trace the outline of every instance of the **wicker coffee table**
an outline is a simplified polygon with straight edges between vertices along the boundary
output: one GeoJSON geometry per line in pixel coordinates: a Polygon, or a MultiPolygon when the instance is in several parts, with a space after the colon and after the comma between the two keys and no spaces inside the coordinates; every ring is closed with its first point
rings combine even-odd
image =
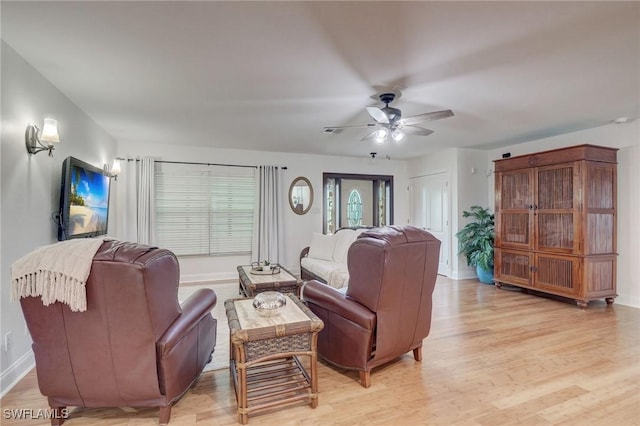
{"type": "Polygon", "coordinates": [[[299,297],[302,281],[298,279],[282,266],[279,266],[279,273],[264,275],[251,273],[252,269],[251,265],[241,265],[237,267],[239,278],[239,294],[248,297],[253,297],[258,293],[266,291],[276,291],[293,294],[299,297]]]}
{"type": "Polygon", "coordinates": [[[312,408],[316,408],[318,403],[317,368],[317,334],[324,326],[323,322],[317,317],[293,295],[288,295],[286,304],[279,315],[268,317],[259,316],[252,305],[253,299],[233,299],[224,301],[230,330],[231,350],[230,369],[234,384],[237,402],[238,423],[247,424],[249,413],[269,408],[308,400],[312,408]],[[309,372],[305,369],[299,359],[300,356],[309,356],[309,372]]]}

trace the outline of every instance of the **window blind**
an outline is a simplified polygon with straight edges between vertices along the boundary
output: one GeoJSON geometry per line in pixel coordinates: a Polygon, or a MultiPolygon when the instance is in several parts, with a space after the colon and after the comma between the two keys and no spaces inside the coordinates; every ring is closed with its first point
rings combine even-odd
{"type": "Polygon", "coordinates": [[[251,252],[255,197],[255,169],[234,167],[181,164],[156,163],[155,177],[156,237],[159,245],[170,249],[177,255],[212,255],[245,254],[251,252]]]}

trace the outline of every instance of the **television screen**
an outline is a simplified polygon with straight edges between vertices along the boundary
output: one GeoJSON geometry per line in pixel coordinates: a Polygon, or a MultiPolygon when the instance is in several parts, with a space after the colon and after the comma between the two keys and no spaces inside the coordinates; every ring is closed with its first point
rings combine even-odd
{"type": "Polygon", "coordinates": [[[103,170],[77,159],[73,157],[69,157],[63,162],[60,210],[60,222],[58,240],[99,236],[107,233],[110,187],[110,177],[103,170]]]}

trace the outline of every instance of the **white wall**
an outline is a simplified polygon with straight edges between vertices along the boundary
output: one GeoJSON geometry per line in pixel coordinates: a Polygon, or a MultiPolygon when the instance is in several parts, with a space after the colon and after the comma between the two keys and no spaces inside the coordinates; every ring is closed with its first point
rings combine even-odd
{"type": "Polygon", "coordinates": [[[0,187],[1,200],[0,211],[0,242],[1,340],[9,331],[13,340],[8,351],[0,350],[0,391],[3,395],[33,364],[33,356],[31,352],[31,338],[26,333],[25,325],[19,304],[10,301],[10,267],[13,262],[39,246],[47,245],[57,241],[57,228],[51,218],[52,213],[58,210],[62,161],[68,156],[73,156],[98,166],[113,159],[116,153],[116,141],[6,44],[1,42],[1,113],[2,117],[0,187]],[[49,158],[45,152],[30,156],[26,151],[24,135],[27,124],[34,123],[42,127],[45,116],[57,119],[61,142],[55,147],[54,158],[49,158]]]}
{"type": "MultiPolygon", "coordinates": [[[[473,205],[477,205],[494,210],[493,203],[489,203],[486,195],[489,186],[490,172],[486,167],[487,155],[486,151],[482,151],[470,149],[459,149],[457,162],[458,166],[457,206],[456,215],[453,219],[454,228],[453,248],[457,254],[458,241],[454,234],[469,222],[469,219],[463,218],[462,213],[473,205]]],[[[457,279],[476,277],[475,268],[471,268],[467,265],[465,256],[457,255],[454,257],[458,263],[458,269],[457,279]]]]}
{"type": "MultiPolygon", "coordinates": [[[[493,160],[502,158],[502,153],[510,152],[512,156],[522,155],[552,149],[583,144],[589,144],[619,148],[617,155],[618,163],[618,203],[617,207],[618,219],[617,237],[619,257],[617,263],[617,303],[640,308],[640,238],[640,224],[638,212],[640,208],[640,173],[638,169],[640,162],[640,120],[632,123],[620,125],[612,124],[591,129],[506,147],[489,151],[487,167],[493,168],[493,160]]],[[[491,176],[488,194],[489,204],[493,205],[495,199],[493,191],[493,176],[491,176]]]]}
{"type": "Polygon", "coordinates": [[[462,216],[462,212],[473,205],[479,205],[485,207],[492,207],[487,198],[487,188],[489,184],[489,176],[490,172],[487,167],[487,152],[478,150],[457,148],[434,153],[408,161],[407,172],[409,178],[445,172],[450,175],[449,194],[449,259],[451,259],[450,277],[454,279],[466,279],[476,277],[475,269],[468,267],[464,257],[458,255],[458,243],[455,233],[466,223],[462,216]]]}
{"type": "MultiPolygon", "coordinates": [[[[152,153],[155,160],[186,161],[208,163],[254,165],[275,165],[288,167],[284,174],[284,193],[283,206],[285,227],[284,234],[285,241],[284,246],[285,256],[280,262],[293,273],[299,273],[299,254],[302,249],[310,244],[313,232],[322,232],[322,172],[394,175],[394,224],[406,224],[408,220],[408,201],[406,161],[378,160],[372,163],[366,158],[350,158],[302,154],[192,147],[187,148],[183,145],[163,145],[143,142],[133,143],[119,143],[118,151],[120,156],[143,156],[152,153]],[[310,211],[304,215],[297,215],[290,209],[286,196],[291,182],[298,176],[308,177],[314,190],[314,200],[310,211]]],[[[227,280],[237,278],[236,265],[251,263],[250,256],[225,256],[221,257],[180,257],[181,282],[212,280],[227,280]]]]}

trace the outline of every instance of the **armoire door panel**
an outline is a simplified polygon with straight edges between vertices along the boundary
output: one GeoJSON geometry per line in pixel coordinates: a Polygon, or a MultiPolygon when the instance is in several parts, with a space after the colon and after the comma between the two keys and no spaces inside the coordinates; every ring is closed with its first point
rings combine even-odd
{"type": "Polygon", "coordinates": [[[539,171],[537,175],[537,200],[536,205],[538,210],[551,209],[572,209],[574,193],[573,189],[574,171],[573,166],[567,167],[557,167],[546,168],[539,171]]]}
{"type": "Polygon", "coordinates": [[[501,249],[495,249],[494,254],[494,277],[496,281],[506,280],[510,283],[515,283],[529,286],[531,283],[531,268],[533,259],[530,252],[501,249]]]}
{"type": "Polygon", "coordinates": [[[502,243],[509,246],[523,246],[523,248],[528,248],[531,244],[529,212],[521,212],[519,213],[513,212],[505,213],[507,212],[501,213],[500,230],[499,234],[502,243]]]}
{"type": "Polygon", "coordinates": [[[536,214],[537,218],[537,249],[542,250],[568,252],[574,251],[575,238],[574,237],[574,214],[571,212],[546,212],[544,213],[540,212],[536,214]]]}
{"type": "Polygon", "coordinates": [[[535,270],[534,285],[538,288],[551,290],[558,294],[576,295],[580,293],[579,280],[579,267],[580,259],[575,257],[570,257],[550,256],[539,254],[535,256],[535,270]]]}
{"type": "Polygon", "coordinates": [[[533,202],[534,176],[531,168],[526,170],[512,171],[501,173],[496,181],[497,200],[496,219],[496,245],[519,249],[531,249],[533,245],[533,223],[531,217],[533,213],[533,202]]]}
{"type": "Polygon", "coordinates": [[[503,210],[527,210],[532,203],[533,181],[532,176],[530,171],[521,171],[505,173],[501,176],[501,204],[500,208],[503,210]]]}

